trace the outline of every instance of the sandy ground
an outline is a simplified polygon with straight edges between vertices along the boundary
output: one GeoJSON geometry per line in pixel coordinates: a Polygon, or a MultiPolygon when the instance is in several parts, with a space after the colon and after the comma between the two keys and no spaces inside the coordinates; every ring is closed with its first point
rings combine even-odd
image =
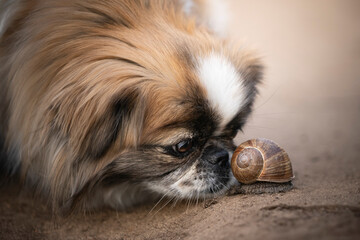
{"type": "Polygon", "coordinates": [[[0,198],[0,239],[206,239],[360,239],[360,61],[360,2],[356,0],[324,0],[292,1],[284,0],[240,1],[234,0],[230,2],[233,15],[231,23],[230,34],[236,41],[243,41],[260,52],[266,65],[265,81],[261,89],[254,113],[243,133],[237,136],[238,143],[253,137],[264,137],[275,140],[287,150],[292,160],[296,178],[293,182],[295,188],[288,192],[256,195],[242,194],[227,196],[211,201],[195,203],[169,203],[165,200],[151,211],[153,205],[143,206],[127,214],[109,210],[63,219],[55,219],[43,205],[24,194],[19,194],[16,187],[2,187],[0,198]]]}

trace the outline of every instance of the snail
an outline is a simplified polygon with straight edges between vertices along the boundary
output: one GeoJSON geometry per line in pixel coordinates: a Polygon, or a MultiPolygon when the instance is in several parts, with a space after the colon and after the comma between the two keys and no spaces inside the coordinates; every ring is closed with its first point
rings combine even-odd
{"type": "Polygon", "coordinates": [[[239,145],[232,156],[231,163],[232,172],[237,180],[242,183],[249,184],[258,181],[282,183],[291,181],[294,177],[290,160],[288,154],[280,147],[277,144],[270,140],[262,138],[249,140],[239,145]]]}

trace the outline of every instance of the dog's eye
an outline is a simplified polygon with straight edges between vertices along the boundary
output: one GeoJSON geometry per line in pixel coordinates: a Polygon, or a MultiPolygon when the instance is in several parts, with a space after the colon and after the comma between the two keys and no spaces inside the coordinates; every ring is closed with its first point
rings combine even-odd
{"type": "Polygon", "coordinates": [[[181,153],[185,153],[192,149],[193,145],[193,141],[190,139],[186,139],[188,140],[184,140],[175,145],[174,148],[177,151],[175,152],[181,153]]]}

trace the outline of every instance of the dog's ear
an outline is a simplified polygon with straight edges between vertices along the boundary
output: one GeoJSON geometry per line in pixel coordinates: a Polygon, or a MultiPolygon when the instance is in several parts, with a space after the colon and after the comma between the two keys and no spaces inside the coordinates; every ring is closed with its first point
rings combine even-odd
{"type": "Polygon", "coordinates": [[[51,118],[53,135],[57,135],[59,139],[66,141],[72,151],[81,159],[85,158],[90,159],[98,159],[104,155],[114,143],[118,141],[121,148],[135,147],[141,134],[145,110],[145,102],[139,89],[135,87],[126,89],[123,89],[118,93],[110,97],[106,96],[98,96],[86,101],[84,96],[63,96],[62,101],[52,105],[50,111],[52,111],[51,118]]]}
{"type": "Polygon", "coordinates": [[[264,67],[260,59],[254,56],[248,55],[245,54],[242,58],[240,58],[238,63],[239,69],[238,69],[242,76],[246,86],[250,86],[252,88],[256,88],[256,85],[262,81],[264,67]]]}
{"type": "Polygon", "coordinates": [[[122,92],[114,97],[110,102],[107,108],[102,115],[96,117],[91,126],[87,129],[85,138],[83,140],[81,149],[82,149],[84,155],[91,158],[98,158],[104,155],[114,142],[118,140],[122,149],[136,146],[139,140],[142,128],[145,110],[145,105],[143,100],[139,91],[135,88],[122,91],[122,92]]]}
{"type": "Polygon", "coordinates": [[[242,128],[246,121],[248,117],[252,111],[254,100],[258,92],[258,86],[262,81],[264,66],[259,58],[250,54],[246,53],[244,54],[239,54],[239,57],[236,56],[234,57],[238,72],[240,74],[244,92],[243,91],[245,104],[242,105],[238,112],[233,119],[229,122],[225,128],[225,135],[231,136],[233,139],[236,135],[238,130],[242,128]]]}
{"type": "Polygon", "coordinates": [[[237,59],[237,64],[239,73],[242,78],[243,83],[242,81],[243,86],[246,91],[245,100],[250,106],[249,105],[250,109],[258,92],[258,86],[262,81],[264,67],[259,57],[254,56],[250,53],[246,53],[241,56],[241,57],[237,59]]]}

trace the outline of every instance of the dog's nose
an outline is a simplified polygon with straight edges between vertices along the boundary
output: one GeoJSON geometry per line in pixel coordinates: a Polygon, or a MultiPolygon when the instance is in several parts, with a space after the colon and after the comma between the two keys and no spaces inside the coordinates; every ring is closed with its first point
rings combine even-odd
{"type": "Polygon", "coordinates": [[[223,150],[221,151],[216,153],[215,155],[216,163],[221,165],[225,163],[228,163],[229,159],[229,153],[227,151],[223,150]]]}
{"type": "Polygon", "coordinates": [[[213,164],[218,164],[227,163],[229,160],[229,152],[221,148],[215,147],[207,147],[204,152],[204,156],[207,161],[213,164]]]}

